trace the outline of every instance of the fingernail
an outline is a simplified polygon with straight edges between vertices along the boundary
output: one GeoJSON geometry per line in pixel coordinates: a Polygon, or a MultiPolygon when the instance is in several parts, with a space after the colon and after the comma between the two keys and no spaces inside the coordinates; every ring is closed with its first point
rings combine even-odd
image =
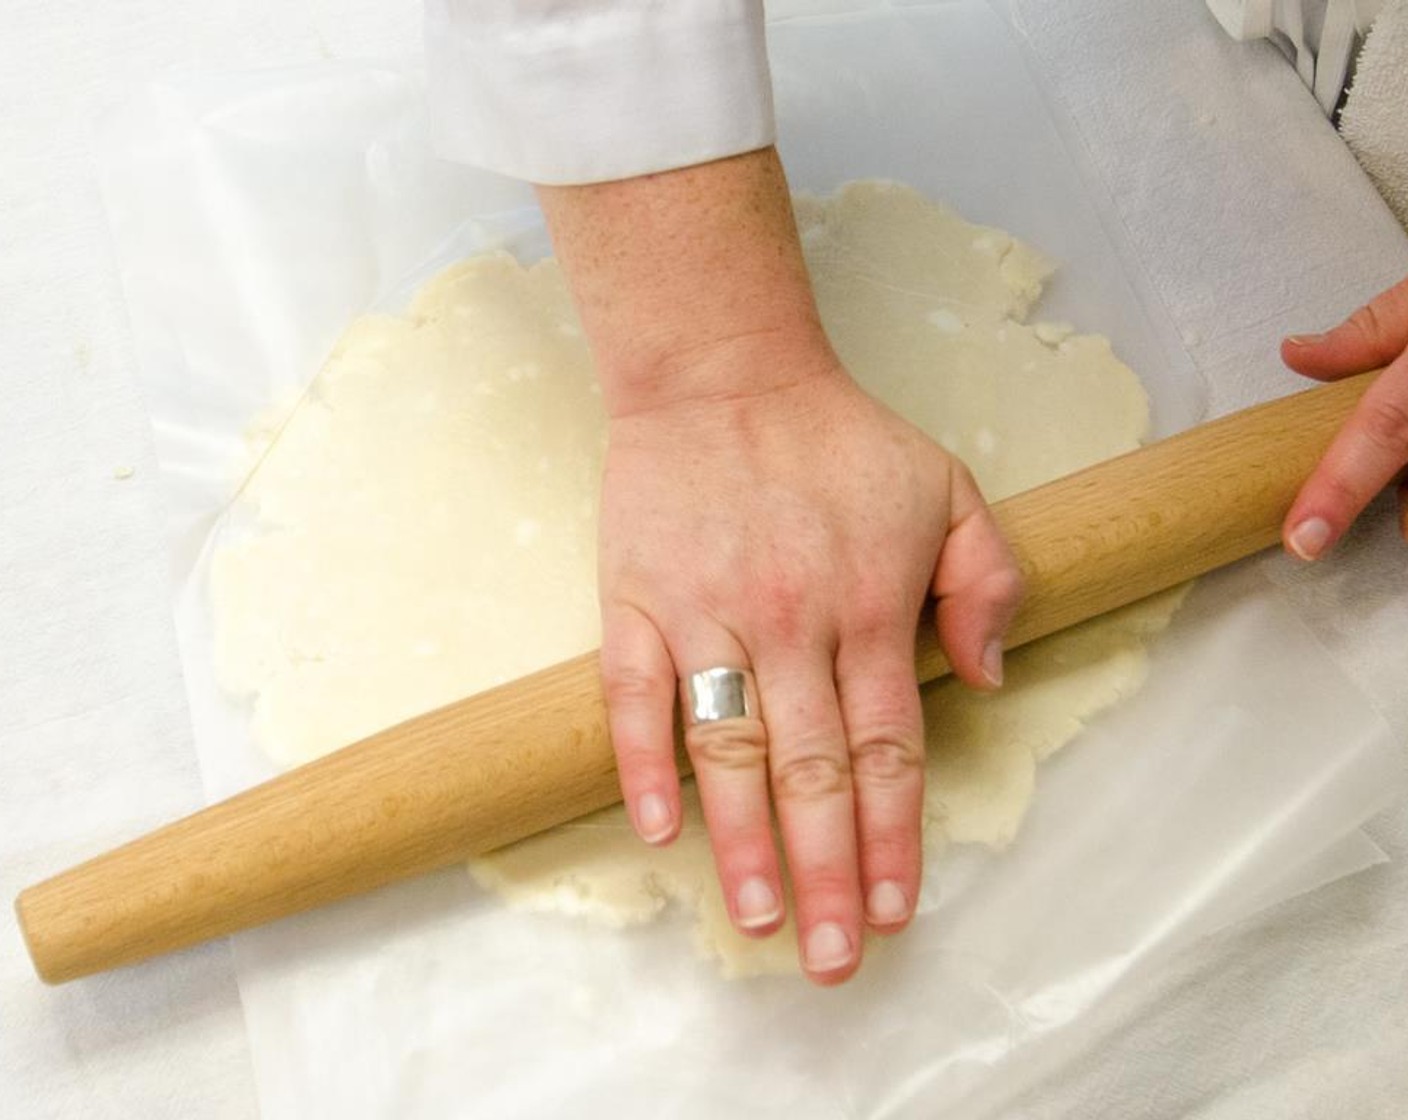
{"type": "Polygon", "coordinates": [[[993,639],[985,646],[981,661],[981,671],[987,682],[994,688],[1000,687],[1003,682],[1003,646],[1000,639],[993,639]]]}
{"type": "Polygon", "coordinates": [[[1318,334],[1304,334],[1287,336],[1286,341],[1289,345],[1296,346],[1301,346],[1314,345],[1320,343],[1325,337],[1323,333],[1318,334]]]}
{"type": "Polygon", "coordinates": [[[668,805],[664,798],[656,793],[647,793],[640,798],[637,804],[637,828],[643,839],[649,843],[656,843],[668,837],[672,831],[674,822],[668,805]]]}
{"type": "Polygon", "coordinates": [[[852,948],[850,940],[840,926],[831,922],[823,922],[814,927],[807,936],[805,944],[805,965],[808,971],[817,972],[830,971],[849,963],[852,957],[852,948]]]}
{"type": "Polygon", "coordinates": [[[777,896],[765,880],[759,877],[754,877],[745,881],[739,889],[736,898],[736,905],[738,924],[745,929],[756,929],[772,923],[781,916],[781,908],[777,896]]]}
{"type": "Polygon", "coordinates": [[[1325,549],[1331,536],[1331,529],[1327,522],[1317,517],[1312,517],[1301,522],[1293,529],[1288,538],[1288,543],[1292,551],[1303,560],[1312,561],[1318,558],[1325,549]]]}
{"type": "Polygon", "coordinates": [[[905,919],[909,913],[909,905],[905,895],[896,882],[886,880],[875,884],[868,893],[866,911],[868,920],[874,925],[892,925],[905,919]]]}

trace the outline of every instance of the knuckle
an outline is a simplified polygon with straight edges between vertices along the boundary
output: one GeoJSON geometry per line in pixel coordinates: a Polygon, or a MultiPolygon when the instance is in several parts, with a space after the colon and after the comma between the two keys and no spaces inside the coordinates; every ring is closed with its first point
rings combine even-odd
{"type": "Polygon", "coordinates": [[[1383,325],[1380,319],[1378,311],[1372,302],[1359,308],[1349,316],[1345,324],[1369,341],[1376,341],[1381,337],[1383,325]]]}
{"type": "Polygon", "coordinates": [[[1356,509],[1363,501],[1359,487],[1353,478],[1336,471],[1327,471],[1319,480],[1321,495],[1328,503],[1327,520],[1337,521],[1347,516],[1344,511],[1356,509]]]}
{"type": "Polygon", "coordinates": [[[983,582],[983,597],[990,602],[1003,605],[1020,603],[1026,594],[1026,579],[1022,572],[1015,565],[995,570],[987,575],[983,582]]]}
{"type": "Polygon", "coordinates": [[[951,478],[955,486],[968,489],[977,489],[976,479],[964,461],[955,457],[950,459],[951,478]]]}
{"type": "Polygon", "coordinates": [[[686,730],[685,738],[687,751],[696,770],[709,768],[731,770],[757,768],[765,765],[767,757],[766,735],[761,721],[754,719],[731,719],[694,725],[686,730]]]}
{"type": "Polygon", "coordinates": [[[1408,455],[1408,403],[1386,396],[1367,398],[1362,416],[1362,431],[1376,446],[1398,455],[1408,455]]]}
{"type": "Polygon", "coordinates": [[[806,590],[798,580],[776,580],[765,586],[760,618],[768,634],[789,644],[794,644],[805,634],[809,614],[806,599],[806,590]]]}
{"type": "Polygon", "coordinates": [[[905,614],[897,600],[896,589],[871,583],[859,586],[852,591],[847,612],[847,628],[851,640],[859,640],[866,643],[877,642],[896,636],[907,642],[907,633],[910,626],[905,620],[905,614]]]}
{"type": "Polygon", "coordinates": [[[922,777],[925,755],[922,745],[907,734],[897,731],[889,731],[865,736],[852,744],[852,766],[857,782],[891,785],[909,782],[922,777]]]}
{"type": "Polygon", "coordinates": [[[638,707],[659,702],[663,694],[672,694],[674,683],[638,665],[604,659],[602,667],[602,681],[605,698],[609,708],[626,707],[638,707]]]}
{"type": "Polygon", "coordinates": [[[794,558],[775,558],[763,566],[755,581],[754,620],[760,634],[788,646],[803,643],[815,628],[815,615],[819,605],[817,589],[823,582],[818,571],[810,570],[807,561],[794,558]]]}
{"type": "Polygon", "coordinates": [[[772,780],[774,795],[778,800],[798,802],[822,799],[849,792],[851,788],[851,771],[847,756],[820,752],[808,752],[794,757],[774,762],[772,780]]]}
{"type": "Polygon", "coordinates": [[[910,830],[894,827],[882,830],[873,827],[867,828],[861,837],[862,859],[872,875],[890,877],[894,874],[894,869],[913,869],[922,863],[921,842],[919,824],[917,819],[910,830]]]}
{"type": "Polygon", "coordinates": [[[793,873],[795,894],[797,898],[799,909],[815,912],[846,912],[859,903],[859,886],[857,868],[840,867],[807,858],[806,852],[788,852],[788,861],[793,873]]]}

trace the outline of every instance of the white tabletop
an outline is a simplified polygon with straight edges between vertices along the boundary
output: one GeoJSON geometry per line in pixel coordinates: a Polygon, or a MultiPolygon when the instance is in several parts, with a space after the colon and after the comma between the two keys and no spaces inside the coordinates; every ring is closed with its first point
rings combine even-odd
{"type": "MultiPolygon", "coordinates": [[[[0,891],[11,898],[25,884],[199,806],[201,799],[170,615],[156,472],[92,163],[91,138],[103,111],[152,74],[414,53],[420,17],[415,0],[345,0],[205,6],[146,0],[113,5],[17,0],[0,41],[0,378],[0,891]]],[[[1282,332],[1326,326],[1408,270],[1408,244],[1294,75],[1269,45],[1239,46],[1224,38],[1199,0],[1136,6],[1113,0],[1013,0],[1038,72],[1070,117],[1165,310],[1211,385],[1217,413],[1288,390],[1274,347],[1282,332]]],[[[1368,832],[1395,862],[1317,891],[1198,946],[1170,967],[1157,991],[1126,992],[1100,1012],[1112,1033],[1096,1057],[1060,1072],[1021,1114],[1234,1117],[1391,1116],[1408,1096],[1408,1012],[1401,997],[1408,952],[1408,805],[1372,821],[1368,832]]],[[[35,1117],[252,1117],[258,1114],[237,990],[224,943],[55,990],[32,979],[14,923],[0,923],[0,1099],[7,1114],[35,1117]]],[[[1269,569],[1338,663],[1388,719],[1408,752],[1408,554],[1382,501],[1329,564],[1312,570],[1278,560],[1269,569]]]]}

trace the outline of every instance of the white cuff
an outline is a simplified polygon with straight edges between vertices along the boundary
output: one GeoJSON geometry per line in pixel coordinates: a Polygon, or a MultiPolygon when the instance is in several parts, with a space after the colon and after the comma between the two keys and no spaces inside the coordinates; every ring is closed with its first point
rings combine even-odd
{"type": "Polygon", "coordinates": [[[426,36],[431,117],[436,147],[441,155],[539,184],[596,183],[681,167],[766,147],[776,139],[761,0],[426,0],[426,36]]]}

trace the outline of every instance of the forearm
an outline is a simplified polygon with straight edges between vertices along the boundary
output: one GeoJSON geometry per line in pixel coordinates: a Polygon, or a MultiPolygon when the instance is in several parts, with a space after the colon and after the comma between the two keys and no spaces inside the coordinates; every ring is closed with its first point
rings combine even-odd
{"type": "Polygon", "coordinates": [[[701,396],[740,396],[770,389],[800,375],[798,356],[828,356],[796,231],[786,180],[775,149],[769,148],[710,163],[619,181],[578,186],[540,186],[537,192],[596,358],[609,413],[615,417],[701,396]],[[731,353],[747,354],[749,361],[729,362],[731,353]]]}

